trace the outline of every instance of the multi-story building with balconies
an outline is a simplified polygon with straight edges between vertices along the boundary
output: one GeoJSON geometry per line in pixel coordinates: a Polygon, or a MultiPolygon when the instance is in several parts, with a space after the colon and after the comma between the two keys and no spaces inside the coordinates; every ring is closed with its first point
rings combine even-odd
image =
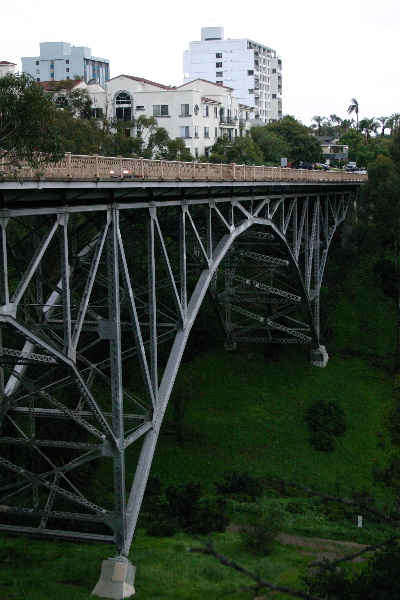
{"type": "Polygon", "coordinates": [[[199,78],[215,82],[231,88],[240,102],[248,106],[254,106],[253,124],[264,124],[282,119],[282,60],[273,49],[248,39],[224,39],[224,31],[222,27],[206,27],[201,29],[201,41],[192,41],[189,45],[189,50],[185,52],[183,58],[184,82],[186,83],[199,78]]]}
{"type": "Polygon", "coordinates": [[[92,56],[90,47],[77,47],[65,42],[45,42],[39,44],[40,48],[40,55],[35,57],[22,57],[22,71],[28,73],[39,82],[68,80],[77,78],[81,79],[87,83],[98,83],[104,87],[105,83],[110,77],[110,60],[92,56]]]}
{"type": "Polygon", "coordinates": [[[108,117],[112,123],[118,121],[126,121],[128,128],[125,134],[135,136],[135,122],[140,115],[155,117],[159,126],[166,129],[171,139],[179,137],[184,139],[186,147],[195,159],[203,155],[208,155],[217,138],[226,135],[230,141],[249,132],[251,114],[254,107],[243,105],[233,94],[232,88],[201,79],[194,80],[177,87],[172,87],[150,81],[143,78],[121,75],[108,81],[106,87],[107,99],[103,105],[108,107],[108,117]]]}

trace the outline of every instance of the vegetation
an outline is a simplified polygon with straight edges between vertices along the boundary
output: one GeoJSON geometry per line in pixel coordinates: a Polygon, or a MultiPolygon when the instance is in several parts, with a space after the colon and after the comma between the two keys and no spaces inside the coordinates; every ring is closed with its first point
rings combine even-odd
{"type": "Polygon", "coordinates": [[[314,448],[321,451],[330,452],[334,450],[336,445],[334,436],[343,435],[347,428],[345,413],[337,401],[330,401],[321,399],[314,402],[308,407],[306,415],[306,421],[309,429],[312,435],[310,441],[314,448]]]}
{"type": "Polygon", "coordinates": [[[6,172],[14,172],[18,169],[19,161],[24,160],[37,167],[44,163],[58,160],[62,154],[62,146],[59,138],[57,126],[57,110],[53,103],[52,98],[38,86],[32,77],[26,74],[8,74],[0,79],[0,175],[6,172]]]}

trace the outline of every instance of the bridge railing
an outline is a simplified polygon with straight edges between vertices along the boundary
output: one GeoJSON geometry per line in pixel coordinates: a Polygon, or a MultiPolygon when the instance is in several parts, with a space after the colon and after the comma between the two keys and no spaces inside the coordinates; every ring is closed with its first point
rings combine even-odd
{"type": "Polygon", "coordinates": [[[68,153],[58,163],[42,165],[39,170],[31,168],[27,163],[21,162],[21,170],[19,174],[22,178],[67,179],[141,179],[161,181],[294,181],[321,181],[325,182],[334,181],[367,181],[367,174],[346,172],[342,170],[315,170],[262,166],[255,166],[232,164],[223,164],[154,160],[138,158],[107,157],[95,155],[73,155],[68,153]]]}

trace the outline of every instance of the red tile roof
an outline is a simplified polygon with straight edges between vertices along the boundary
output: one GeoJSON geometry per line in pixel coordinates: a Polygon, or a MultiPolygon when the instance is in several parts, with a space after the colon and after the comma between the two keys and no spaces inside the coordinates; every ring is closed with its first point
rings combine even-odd
{"type": "Polygon", "coordinates": [[[110,81],[114,80],[113,79],[117,79],[121,77],[125,77],[130,79],[136,81],[143,83],[147,83],[155,86],[164,89],[170,90],[175,88],[171,86],[167,86],[159,83],[148,80],[143,78],[132,76],[122,74],[118,76],[111,79],[110,81]]]}
{"type": "MultiPolygon", "coordinates": [[[[60,81],[39,81],[41,82],[37,82],[45,91],[61,91],[62,88],[57,90],[56,89],[56,87],[58,87],[60,83],[60,81]]],[[[67,80],[70,81],[75,84],[72,87],[72,88],[77,86],[78,84],[82,83],[83,80],[67,80]]]]}
{"type": "Polygon", "coordinates": [[[196,78],[196,79],[181,85],[182,86],[178,86],[177,90],[178,89],[191,83],[193,83],[197,81],[201,81],[207,83],[212,84],[219,87],[230,90],[231,90],[235,89],[218,83],[209,81],[202,78],[196,78]]]}

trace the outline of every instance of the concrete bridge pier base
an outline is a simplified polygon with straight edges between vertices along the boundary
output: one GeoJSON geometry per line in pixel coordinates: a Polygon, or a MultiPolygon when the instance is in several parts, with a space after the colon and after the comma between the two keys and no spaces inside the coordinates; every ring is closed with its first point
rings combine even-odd
{"type": "Polygon", "coordinates": [[[325,367],[327,363],[329,358],[328,354],[324,345],[319,345],[318,347],[313,349],[311,352],[311,364],[312,364],[319,367],[325,367]]]}
{"type": "Polygon", "coordinates": [[[122,600],[130,597],[136,593],[133,585],[136,569],[126,557],[117,557],[108,559],[103,561],[100,578],[93,591],[92,595],[113,600],[122,600]]]}

